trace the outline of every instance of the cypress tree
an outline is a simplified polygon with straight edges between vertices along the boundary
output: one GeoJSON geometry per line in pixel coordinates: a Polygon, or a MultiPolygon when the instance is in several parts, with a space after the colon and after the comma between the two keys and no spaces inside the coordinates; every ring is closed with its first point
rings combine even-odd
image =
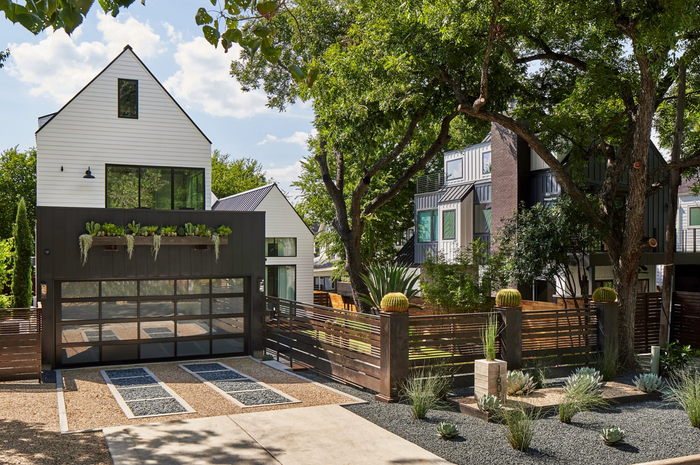
{"type": "Polygon", "coordinates": [[[12,274],[12,283],[11,287],[12,295],[12,304],[14,308],[25,308],[30,307],[32,303],[31,258],[33,254],[33,240],[32,231],[27,218],[26,206],[24,198],[21,198],[18,204],[16,220],[13,230],[15,251],[14,266],[12,274]]]}

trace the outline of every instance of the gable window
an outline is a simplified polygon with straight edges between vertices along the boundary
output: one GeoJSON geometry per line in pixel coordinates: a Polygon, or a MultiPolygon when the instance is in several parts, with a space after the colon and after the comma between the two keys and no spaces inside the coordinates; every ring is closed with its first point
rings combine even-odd
{"type": "Polygon", "coordinates": [[[690,207],[689,210],[689,226],[692,227],[700,227],[700,207],[690,207]]]}
{"type": "Polygon", "coordinates": [[[442,223],[442,236],[443,240],[454,240],[456,237],[456,210],[448,210],[443,212],[442,223]]]}
{"type": "Polygon", "coordinates": [[[418,242],[436,242],[438,239],[437,227],[438,223],[438,211],[435,210],[418,211],[418,242]]]}
{"type": "Polygon", "coordinates": [[[451,160],[446,163],[446,171],[447,181],[462,179],[463,175],[463,158],[458,158],[460,159],[451,160]]]}
{"type": "Polygon", "coordinates": [[[265,257],[293,257],[297,256],[297,238],[265,238],[265,257]]]}
{"type": "Polygon", "coordinates": [[[491,172],[491,151],[487,151],[482,153],[482,174],[490,174],[491,172]]]}
{"type": "Polygon", "coordinates": [[[204,168],[172,168],[106,165],[106,207],[126,209],[144,208],[160,210],[183,209],[205,210],[204,168]]]}
{"type": "Polygon", "coordinates": [[[118,118],[125,118],[138,119],[138,80],[118,79],[118,118]]]}

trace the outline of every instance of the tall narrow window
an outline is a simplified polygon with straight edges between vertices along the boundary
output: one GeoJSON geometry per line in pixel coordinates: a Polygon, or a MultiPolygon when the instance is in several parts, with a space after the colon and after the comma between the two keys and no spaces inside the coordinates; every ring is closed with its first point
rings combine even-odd
{"type": "Polygon", "coordinates": [[[443,240],[454,240],[456,237],[456,210],[448,210],[443,212],[442,225],[442,236],[443,240]]]}
{"type": "Polygon", "coordinates": [[[125,118],[138,119],[138,80],[118,79],[118,118],[125,118]]]}
{"type": "Polygon", "coordinates": [[[438,233],[437,229],[438,221],[438,210],[418,211],[418,242],[436,242],[438,239],[438,233]]]}
{"type": "Polygon", "coordinates": [[[289,265],[275,265],[266,267],[265,294],[269,296],[278,297],[283,299],[292,300],[296,300],[296,267],[289,265]]]}
{"type": "Polygon", "coordinates": [[[487,174],[491,173],[491,154],[490,150],[482,153],[482,172],[483,174],[487,174]]]}

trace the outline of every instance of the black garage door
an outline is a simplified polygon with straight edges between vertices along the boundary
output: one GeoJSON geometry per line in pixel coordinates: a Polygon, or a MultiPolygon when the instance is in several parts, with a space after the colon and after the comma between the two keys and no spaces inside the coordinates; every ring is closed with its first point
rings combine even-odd
{"type": "Polygon", "coordinates": [[[58,283],[59,294],[56,304],[56,335],[58,360],[61,366],[92,365],[126,362],[166,360],[218,356],[241,355],[247,353],[248,317],[249,313],[248,278],[214,278],[210,279],[167,279],[76,281],[58,283]]]}

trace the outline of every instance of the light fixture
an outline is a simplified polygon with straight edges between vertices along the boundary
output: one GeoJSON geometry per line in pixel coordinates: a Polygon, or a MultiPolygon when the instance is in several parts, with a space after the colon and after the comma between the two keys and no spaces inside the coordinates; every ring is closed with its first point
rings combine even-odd
{"type": "Polygon", "coordinates": [[[92,175],[90,166],[89,166],[84,175],[83,178],[88,179],[95,179],[95,176],[92,175]]]}
{"type": "Polygon", "coordinates": [[[265,283],[264,279],[260,278],[258,278],[258,290],[260,293],[264,293],[265,291],[265,283]]]}

